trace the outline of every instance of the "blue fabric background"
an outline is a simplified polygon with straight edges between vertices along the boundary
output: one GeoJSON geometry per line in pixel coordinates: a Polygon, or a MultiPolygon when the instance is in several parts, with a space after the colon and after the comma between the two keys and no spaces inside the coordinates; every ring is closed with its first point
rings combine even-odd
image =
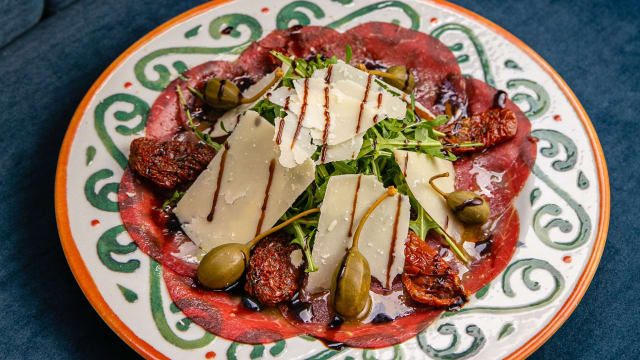
{"type": "MultiPolygon", "coordinates": [[[[106,326],[86,301],[67,266],[58,239],[53,208],[53,184],[57,155],[65,130],[74,110],[95,79],[117,56],[141,36],[172,17],[196,5],[199,1],[138,0],[78,1],[66,7],[71,1],[48,2],[45,18],[0,50],[0,136],[1,142],[0,165],[3,171],[0,182],[0,357],[11,359],[88,359],[137,358],[136,354],[106,326]]],[[[599,269],[581,304],[562,328],[530,358],[535,359],[637,359],[640,349],[638,330],[640,315],[638,308],[640,261],[636,255],[640,227],[635,216],[640,198],[638,188],[640,177],[637,105],[639,100],[638,69],[640,62],[640,7],[637,0],[607,1],[603,0],[581,1],[542,0],[523,2],[495,0],[455,2],[486,17],[507,29],[532,47],[555,68],[573,89],[591,117],[604,148],[609,168],[613,201],[609,237],[599,269]]],[[[37,7],[23,13],[0,9],[0,40],[16,36],[10,21],[30,24],[42,11],[41,1],[27,1],[19,3],[37,7]]]]}

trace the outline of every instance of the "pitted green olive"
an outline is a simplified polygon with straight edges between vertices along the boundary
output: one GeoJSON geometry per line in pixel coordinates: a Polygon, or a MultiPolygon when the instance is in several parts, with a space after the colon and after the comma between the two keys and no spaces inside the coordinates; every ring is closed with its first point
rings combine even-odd
{"type": "Polygon", "coordinates": [[[392,66],[386,70],[387,76],[383,77],[383,81],[407,93],[412,92],[415,86],[415,78],[412,73],[408,71],[406,67],[401,65],[397,66],[392,66]]]}
{"type": "Polygon", "coordinates": [[[345,254],[345,257],[340,265],[335,270],[332,278],[331,287],[332,300],[335,311],[348,318],[354,318],[363,313],[370,304],[370,298],[369,294],[371,279],[370,267],[367,260],[359,251],[352,249],[345,254]]]}
{"type": "Polygon", "coordinates": [[[429,181],[430,185],[440,194],[446,199],[447,205],[459,220],[464,223],[472,225],[484,224],[488,220],[490,213],[490,208],[485,199],[473,192],[462,190],[454,191],[448,194],[439,189],[433,182],[436,179],[443,177],[448,177],[450,173],[444,173],[433,176],[429,181]]]}
{"type": "Polygon", "coordinates": [[[205,86],[204,97],[206,103],[216,109],[224,110],[233,108],[240,104],[241,98],[241,93],[238,87],[232,82],[228,80],[216,78],[214,78],[207,81],[205,86]]]}
{"type": "Polygon", "coordinates": [[[249,258],[249,250],[245,244],[238,244],[233,243],[221,245],[215,248],[210,251],[202,258],[197,271],[198,280],[205,286],[212,289],[224,289],[237,282],[244,272],[247,263],[249,258]]]}

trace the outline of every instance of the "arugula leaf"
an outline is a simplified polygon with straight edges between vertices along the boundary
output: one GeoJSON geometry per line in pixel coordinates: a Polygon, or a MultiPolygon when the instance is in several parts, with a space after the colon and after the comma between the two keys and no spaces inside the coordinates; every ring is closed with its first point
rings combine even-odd
{"type": "Polygon", "coordinates": [[[311,230],[309,233],[305,233],[302,228],[299,222],[297,221],[291,225],[293,228],[295,234],[295,238],[291,242],[292,244],[296,244],[300,246],[305,256],[307,265],[305,272],[313,272],[318,271],[318,267],[315,264],[312,257],[310,244],[312,238],[314,238],[316,231],[316,229],[311,230]]]}
{"type": "Polygon", "coordinates": [[[439,228],[438,224],[430,217],[424,209],[409,191],[409,195],[411,206],[416,212],[417,216],[416,220],[411,220],[409,224],[410,229],[414,231],[420,238],[420,239],[424,240],[429,230],[439,228]]]}
{"type": "Polygon", "coordinates": [[[345,63],[349,64],[352,58],[352,49],[350,45],[348,44],[347,43],[345,53],[346,51],[345,63]]]}
{"type": "Polygon", "coordinates": [[[275,125],[275,119],[277,118],[286,116],[286,113],[282,109],[282,107],[278,105],[273,103],[266,98],[261,100],[253,106],[250,110],[256,111],[259,114],[273,125],[275,125]]]}
{"type": "Polygon", "coordinates": [[[325,58],[319,54],[313,59],[309,61],[299,58],[293,59],[275,50],[271,50],[270,54],[289,66],[289,68],[282,79],[282,84],[288,87],[293,87],[292,81],[298,79],[311,77],[315,70],[323,69],[332,64],[336,64],[338,60],[336,56],[329,58],[325,58]]]}
{"type": "Polygon", "coordinates": [[[185,193],[185,192],[177,190],[172,194],[170,198],[163,202],[162,207],[163,211],[167,212],[169,208],[175,206],[185,193]]]}

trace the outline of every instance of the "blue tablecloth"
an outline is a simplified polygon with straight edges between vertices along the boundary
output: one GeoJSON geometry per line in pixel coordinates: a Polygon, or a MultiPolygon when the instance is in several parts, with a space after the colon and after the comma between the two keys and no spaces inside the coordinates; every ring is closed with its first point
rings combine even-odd
{"type": "MultiPolygon", "coordinates": [[[[120,0],[100,1],[58,1],[60,7],[37,7],[46,16],[24,34],[10,33],[16,38],[0,49],[0,136],[2,146],[0,188],[0,355],[9,359],[88,359],[135,358],[136,354],[106,326],[84,298],[67,265],[58,240],[53,207],[53,185],[57,155],[65,130],[74,110],[95,79],[116,57],[141,36],[168,19],[196,5],[198,1],[139,0],[135,1],[120,0]]],[[[640,63],[640,7],[637,0],[605,1],[570,1],[544,0],[524,2],[492,0],[477,1],[459,0],[455,2],[484,16],[506,28],[538,52],[554,67],[573,89],[591,117],[604,148],[609,168],[613,201],[609,236],[600,267],[581,304],[562,328],[533,355],[532,359],[637,359],[640,353],[639,328],[640,312],[635,303],[640,293],[640,261],[635,255],[640,227],[631,217],[640,201],[638,186],[640,142],[639,120],[634,115],[640,97],[638,67],[640,63]]]]}

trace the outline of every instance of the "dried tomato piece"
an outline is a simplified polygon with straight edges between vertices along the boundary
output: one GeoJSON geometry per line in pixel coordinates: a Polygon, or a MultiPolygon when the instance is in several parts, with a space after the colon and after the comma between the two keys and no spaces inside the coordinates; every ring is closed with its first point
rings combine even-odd
{"type": "Polygon", "coordinates": [[[518,124],[517,118],[512,110],[504,108],[493,108],[478,114],[474,114],[470,117],[463,117],[447,125],[440,127],[438,130],[446,134],[444,138],[446,143],[454,145],[451,151],[457,154],[467,152],[480,150],[506,141],[511,139],[516,135],[518,124]],[[483,146],[464,148],[456,148],[455,145],[471,142],[480,142],[484,144],[483,146]]]}
{"type": "Polygon", "coordinates": [[[468,294],[462,287],[460,280],[456,271],[446,262],[441,257],[436,250],[433,249],[418,237],[414,232],[410,231],[405,250],[405,261],[404,270],[402,276],[402,281],[407,291],[413,300],[420,303],[435,307],[457,308],[466,302],[468,294]]]}
{"type": "Polygon", "coordinates": [[[201,143],[195,143],[185,140],[172,140],[163,142],[147,137],[135,139],[130,146],[129,166],[140,175],[150,180],[162,188],[171,189],[184,182],[195,180],[209,163],[215,154],[215,149],[201,143]]]}
{"type": "Polygon", "coordinates": [[[283,234],[276,234],[267,237],[260,241],[254,249],[250,258],[248,270],[246,276],[245,290],[252,296],[253,296],[261,303],[268,306],[274,306],[279,303],[291,299],[299,288],[300,269],[292,264],[291,259],[291,253],[299,247],[294,244],[290,244],[290,238],[283,234]]]}

